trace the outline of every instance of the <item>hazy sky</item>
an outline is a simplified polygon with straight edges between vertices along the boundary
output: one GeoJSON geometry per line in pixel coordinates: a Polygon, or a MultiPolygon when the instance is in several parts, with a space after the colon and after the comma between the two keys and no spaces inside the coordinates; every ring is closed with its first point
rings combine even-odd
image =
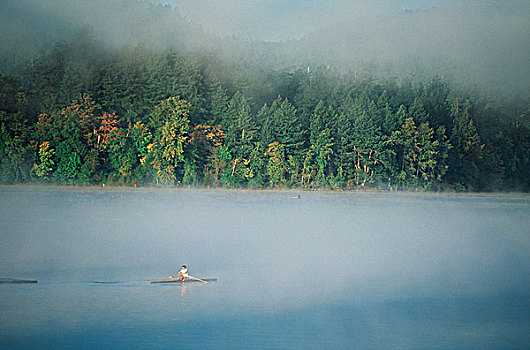
{"type": "Polygon", "coordinates": [[[282,40],[298,38],[320,28],[340,22],[361,20],[367,16],[399,15],[414,12],[424,12],[431,11],[435,12],[437,17],[450,16],[453,9],[470,13],[487,11],[494,15],[503,16],[507,10],[528,15],[530,1],[512,0],[501,1],[495,0],[381,0],[375,1],[361,0],[223,0],[154,0],[152,1],[175,5],[185,15],[201,24],[207,30],[223,36],[234,35],[265,40],[282,40]]]}
{"type": "MultiPolygon", "coordinates": [[[[170,4],[191,22],[220,37],[232,36],[269,41],[284,41],[304,38],[289,45],[275,47],[275,55],[284,55],[283,61],[293,60],[301,64],[326,64],[348,69],[360,64],[372,64],[385,74],[416,74],[453,76],[472,84],[477,83],[490,87],[514,87],[525,92],[530,84],[530,2],[526,0],[349,0],[148,0],[157,3],[170,4]]],[[[117,46],[142,42],[156,48],[175,47],[182,49],[207,48],[219,49],[217,43],[194,26],[189,26],[173,11],[154,11],[141,0],[1,0],[5,6],[0,6],[0,48],[2,52],[21,51],[25,45],[31,53],[32,45],[46,47],[59,40],[70,40],[75,32],[85,24],[94,29],[99,39],[117,46]]],[[[253,54],[242,45],[235,57],[253,54]]],[[[238,48],[225,48],[234,51],[238,48]]]]}
{"type": "Polygon", "coordinates": [[[222,0],[157,0],[177,7],[182,14],[200,25],[207,31],[222,37],[234,35],[239,37],[272,41],[281,41],[309,37],[291,53],[298,58],[311,55],[319,60],[333,64],[354,65],[360,61],[373,64],[391,74],[398,72],[449,75],[472,84],[477,83],[490,87],[511,86],[524,90],[530,81],[530,0],[380,0],[376,1],[360,0],[222,0]]]}

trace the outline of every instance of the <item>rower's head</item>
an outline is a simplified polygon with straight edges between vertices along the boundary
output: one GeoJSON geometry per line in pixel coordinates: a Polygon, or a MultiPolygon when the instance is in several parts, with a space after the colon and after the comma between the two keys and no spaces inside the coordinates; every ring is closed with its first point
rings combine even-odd
{"type": "Polygon", "coordinates": [[[187,269],[186,265],[182,265],[182,268],[187,269]]]}

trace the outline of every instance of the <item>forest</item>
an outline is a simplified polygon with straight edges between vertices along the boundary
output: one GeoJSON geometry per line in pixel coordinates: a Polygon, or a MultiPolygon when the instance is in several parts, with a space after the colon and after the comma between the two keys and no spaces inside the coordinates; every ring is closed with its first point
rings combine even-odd
{"type": "Polygon", "coordinates": [[[86,28],[70,41],[61,41],[31,57],[19,72],[1,74],[0,79],[0,184],[43,183],[80,185],[173,186],[193,186],[237,188],[363,189],[453,191],[530,191],[530,102],[528,94],[494,94],[463,86],[441,76],[423,77],[414,76],[382,77],[358,70],[346,71],[323,65],[302,65],[277,68],[252,63],[238,64],[207,52],[168,48],[155,50],[141,43],[112,49],[102,44],[86,28]]]}

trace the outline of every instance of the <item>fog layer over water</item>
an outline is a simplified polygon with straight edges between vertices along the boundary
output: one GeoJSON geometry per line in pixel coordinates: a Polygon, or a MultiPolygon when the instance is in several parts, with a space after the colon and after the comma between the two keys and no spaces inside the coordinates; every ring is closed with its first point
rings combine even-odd
{"type": "Polygon", "coordinates": [[[61,344],[73,347],[90,338],[93,345],[112,344],[141,347],[165,343],[202,347],[350,347],[356,344],[368,348],[429,347],[521,347],[528,342],[530,282],[529,196],[525,195],[469,196],[420,194],[304,192],[299,200],[295,192],[191,190],[23,188],[0,188],[0,277],[39,279],[39,284],[31,286],[1,286],[0,344],[14,343],[28,346],[44,339],[44,348],[61,344]],[[218,282],[180,286],[153,286],[147,281],[175,274],[182,263],[188,265],[191,275],[202,278],[219,277],[218,282]],[[176,336],[179,331],[191,334],[184,342],[176,336]],[[237,332],[238,339],[224,337],[237,332]]]}

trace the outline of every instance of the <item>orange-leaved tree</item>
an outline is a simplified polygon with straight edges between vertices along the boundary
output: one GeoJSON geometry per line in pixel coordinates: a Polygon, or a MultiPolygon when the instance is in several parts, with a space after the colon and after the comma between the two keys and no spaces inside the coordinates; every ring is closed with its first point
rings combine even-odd
{"type": "Polygon", "coordinates": [[[97,138],[95,143],[97,148],[105,148],[108,140],[111,135],[118,130],[118,128],[120,121],[118,117],[114,114],[110,113],[104,113],[102,117],[100,118],[101,120],[99,128],[96,131],[97,138]]]}
{"type": "Polygon", "coordinates": [[[285,183],[285,173],[287,170],[287,166],[285,158],[285,154],[284,145],[279,142],[273,142],[268,145],[268,149],[264,154],[269,157],[267,164],[267,173],[269,176],[269,180],[272,186],[276,186],[285,183]]]}

